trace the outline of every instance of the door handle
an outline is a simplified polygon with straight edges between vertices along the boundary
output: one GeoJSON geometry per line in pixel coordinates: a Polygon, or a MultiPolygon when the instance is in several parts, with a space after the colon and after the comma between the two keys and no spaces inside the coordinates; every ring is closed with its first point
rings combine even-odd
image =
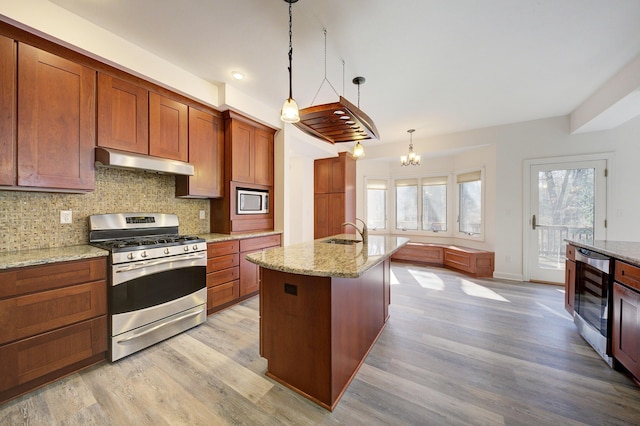
{"type": "Polygon", "coordinates": [[[532,229],[535,230],[536,228],[536,217],[535,213],[532,217],[532,229]]]}

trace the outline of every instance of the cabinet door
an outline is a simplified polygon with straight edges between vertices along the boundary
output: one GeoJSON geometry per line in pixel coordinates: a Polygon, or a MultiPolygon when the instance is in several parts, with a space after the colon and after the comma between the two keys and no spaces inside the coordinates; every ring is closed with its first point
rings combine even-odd
{"type": "Polygon", "coordinates": [[[158,157],[188,162],[188,110],[186,105],[174,100],[167,98],[156,93],[151,92],[149,95],[149,154],[158,157]]]}
{"type": "Polygon", "coordinates": [[[16,46],[13,40],[0,35],[0,185],[16,185],[16,113],[15,109],[16,91],[15,77],[16,69],[16,46]]]}
{"type": "Polygon", "coordinates": [[[329,192],[345,192],[345,153],[340,153],[340,157],[331,159],[330,167],[329,188],[329,192]]]}
{"type": "Polygon", "coordinates": [[[314,240],[332,235],[329,232],[329,194],[323,193],[325,194],[316,194],[314,197],[314,240]]]}
{"type": "Polygon", "coordinates": [[[247,183],[254,183],[254,176],[253,172],[255,159],[254,154],[254,127],[241,121],[235,120],[231,120],[231,181],[247,183]]]}
{"type": "Polygon", "coordinates": [[[269,186],[273,186],[274,178],[274,144],[273,135],[269,132],[260,129],[256,129],[254,139],[254,183],[269,186]]]}
{"type": "Polygon", "coordinates": [[[98,140],[97,145],[147,155],[149,151],[148,125],[149,121],[148,105],[148,91],[131,83],[104,74],[98,73],[98,140]]]}
{"type": "Polygon", "coordinates": [[[345,193],[331,193],[329,196],[328,210],[329,224],[329,235],[334,235],[344,233],[355,233],[355,229],[352,227],[343,227],[342,224],[347,221],[345,214],[345,193]]]}
{"type": "Polygon", "coordinates": [[[189,108],[188,128],[189,142],[189,154],[188,161],[194,165],[195,172],[194,176],[176,176],[176,196],[191,196],[213,198],[222,197],[224,151],[222,125],[221,119],[203,111],[189,108]]]}
{"type": "Polygon", "coordinates": [[[93,190],[95,185],[94,161],[95,133],[95,91],[96,71],[89,68],[40,50],[28,45],[19,43],[18,51],[18,185],[66,189],[93,190]]]}
{"type": "Polygon", "coordinates": [[[576,266],[575,262],[570,260],[566,260],[565,275],[565,308],[568,313],[573,314],[574,310],[575,294],[576,266]]]}
{"type": "Polygon", "coordinates": [[[630,371],[636,378],[640,378],[640,293],[634,291],[614,281],[613,292],[613,318],[612,355],[630,371]]]}
{"type": "Polygon", "coordinates": [[[329,182],[331,171],[331,159],[320,159],[314,161],[314,193],[319,194],[325,194],[330,192],[330,187],[329,182]]]}
{"type": "Polygon", "coordinates": [[[239,293],[241,297],[258,290],[259,286],[258,276],[259,266],[250,262],[244,257],[251,252],[244,252],[240,254],[240,272],[239,287],[240,285],[239,293]]]}

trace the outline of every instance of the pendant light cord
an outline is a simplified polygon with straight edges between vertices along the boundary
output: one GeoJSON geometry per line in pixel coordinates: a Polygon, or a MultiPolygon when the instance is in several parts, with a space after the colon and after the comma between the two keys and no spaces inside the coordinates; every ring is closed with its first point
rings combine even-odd
{"type": "Polygon", "coordinates": [[[292,99],[292,57],[293,53],[292,44],[292,4],[293,3],[289,2],[289,50],[288,55],[289,61],[289,65],[288,69],[289,73],[289,99],[292,99]]]}

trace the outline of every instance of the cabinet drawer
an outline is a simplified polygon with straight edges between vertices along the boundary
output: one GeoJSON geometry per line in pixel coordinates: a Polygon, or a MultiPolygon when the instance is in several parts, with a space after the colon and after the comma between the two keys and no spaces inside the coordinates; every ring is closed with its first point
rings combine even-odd
{"type": "Polygon", "coordinates": [[[569,260],[575,261],[575,255],[576,247],[568,244],[566,247],[566,258],[569,260]]]}
{"type": "Polygon", "coordinates": [[[233,301],[239,297],[239,280],[234,281],[230,282],[208,289],[207,294],[207,306],[208,310],[226,303],[233,301]]]}
{"type": "Polygon", "coordinates": [[[0,301],[0,344],[31,336],[95,317],[106,314],[106,281],[89,283],[27,295],[0,301]]]}
{"type": "Polygon", "coordinates": [[[614,272],[615,280],[631,287],[640,292],[640,268],[631,265],[617,260],[615,261],[614,272]]]}
{"type": "Polygon", "coordinates": [[[239,265],[239,253],[233,254],[211,258],[207,262],[207,273],[209,273],[226,269],[239,265]]]}
{"type": "Polygon", "coordinates": [[[239,279],[239,267],[234,267],[226,269],[207,274],[206,279],[208,289],[209,288],[225,283],[235,280],[239,279]]]}
{"type": "Polygon", "coordinates": [[[106,351],[107,347],[107,323],[105,315],[101,317],[69,326],[47,333],[5,345],[0,347],[0,357],[3,361],[0,365],[0,392],[28,382],[106,351]]]}
{"type": "Polygon", "coordinates": [[[239,240],[231,240],[233,241],[228,241],[213,243],[209,243],[207,246],[207,257],[210,258],[230,254],[239,252],[239,240]]]}
{"type": "Polygon", "coordinates": [[[248,251],[259,250],[264,248],[276,246],[280,246],[281,242],[281,236],[278,234],[275,235],[244,239],[240,240],[240,252],[244,252],[248,251]]]}
{"type": "Polygon", "coordinates": [[[52,289],[88,282],[102,280],[106,279],[106,258],[95,258],[97,259],[57,263],[49,265],[18,268],[0,273],[0,298],[15,296],[23,294],[52,289]]]}

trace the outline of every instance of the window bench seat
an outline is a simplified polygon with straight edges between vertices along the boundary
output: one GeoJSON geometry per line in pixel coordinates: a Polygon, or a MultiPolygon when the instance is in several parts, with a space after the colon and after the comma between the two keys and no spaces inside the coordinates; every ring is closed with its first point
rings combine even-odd
{"type": "Polygon", "coordinates": [[[419,262],[438,266],[442,266],[467,273],[476,277],[493,277],[494,265],[494,252],[475,249],[454,245],[426,243],[422,242],[411,242],[411,241],[391,256],[392,260],[419,262]]]}

